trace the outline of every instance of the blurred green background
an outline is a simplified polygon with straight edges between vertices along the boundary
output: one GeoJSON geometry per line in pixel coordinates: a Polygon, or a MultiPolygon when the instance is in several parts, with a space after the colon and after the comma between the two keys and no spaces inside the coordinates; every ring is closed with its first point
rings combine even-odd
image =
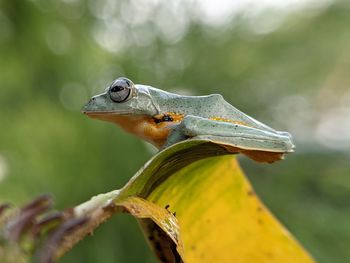
{"type": "MultiPolygon", "coordinates": [[[[350,1],[314,0],[297,1],[293,0],[277,1],[181,0],[170,1],[150,0],[116,1],[110,0],[0,0],[0,202],[7,201],[22,204],[41,193],[51,193],[55,196],[57,208],[61,209],[81,203],[94,195],[122,187],[128,180],[154,153],[154,149],[111,124],[91,120],[79,113],[81,106],[92,96],[103,90],[115,78],[126,75],[136,83],[147,84],[173,92],[197,95],[220,93],[231,103],[248,114],[277,129],[292,132],[297,146],[295,153],[287,156],[286,160],[272,165],[259,164],[240,156],[240,162],[264,202],[319,262],[350,262],[350,32],[350,1]]],[[[98,229],[63,258],[61,262],[156,262],[145,242],[135,220],[128,215],[119,215],[98,229]]]]}

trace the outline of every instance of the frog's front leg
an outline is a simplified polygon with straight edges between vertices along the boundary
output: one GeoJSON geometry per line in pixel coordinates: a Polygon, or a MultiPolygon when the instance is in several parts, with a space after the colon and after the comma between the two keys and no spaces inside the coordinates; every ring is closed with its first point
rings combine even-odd
{"type": "Polygon", "coordinates": [[[287,133],[283,132],[273,132],[269,130],[258,129],[240,124],[212,120],[205,118],[189,115],[184,118],[180,124],[173,128],[163,148],[165,148],[177,142],[184,140],[188,138],[209,140],[241,149],[246,150],[283,153],[293,151],[294,146],[291,140],[291,136],[287,133]]]}
{"type": "Polygon", "coordinates": [[[183,121],[181,122],[175,126],[172,127],[170,132],[165,143],[161,148],[161,150],[166,148],[174,144],[185,140],[189,138],[190,137],[185,134],[185,128],[183,122],[183,121]]]}

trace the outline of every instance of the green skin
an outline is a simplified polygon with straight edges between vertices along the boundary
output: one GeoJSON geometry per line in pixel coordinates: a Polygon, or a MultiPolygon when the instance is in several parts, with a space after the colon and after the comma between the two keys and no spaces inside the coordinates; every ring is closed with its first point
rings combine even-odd
{"type": "Polygon", "coordinates": [[[110,114],[123,116],[127,117],[144,116],[151,118],[158,115],[172,112],[184,115],[184,118],[179,122],[171,126],[171,130],[165,142],[160,148],[162,149],[180,141],[187,139],[202,139],[217,142],[221,144],[228,145],[245,150],[251,150],[278,153],[285,153],[292,152],[294,147],[289,133],[277,131],[258,121],[240,111],[224,100],[222,96],[218,94],[214,94],[205,96],[186,96],[170,93],[150,86],[140,85],[135,85],[129,80],[125,78],[119,78],[108,87],[105,92],[94,97],[83,107],[82,111],[88,115],[95,114],[95,116],[99,115],[110,114]],[[125,86],[122,91],[126,94],[129,89],[129,94],[125,100],[116,102],[113,100],[112,95],[120,95],[112,90],[113,85],[119,87],[119,83],[125,86]],[[211,118],[219,117],[225,120],[231,120],[237,123],[211,120],[211,118]],[[124,84],[127,80],[128,85],[124,84]]]}

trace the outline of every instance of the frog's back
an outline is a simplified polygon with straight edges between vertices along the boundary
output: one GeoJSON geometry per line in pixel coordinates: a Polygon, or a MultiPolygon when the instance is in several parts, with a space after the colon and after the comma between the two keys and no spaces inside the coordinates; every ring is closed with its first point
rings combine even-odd
{"type": "Polygon", "coordinates": [[[182,116],[191,115],[216,120],[236,123],[258,128],[274,131],[274,130],[262,123],[248,116],[233,106],[224,99],[222,95],[218,94],[214,94],[203,96],[185,96],[167,92],[153,88],[150,91],[154,102],[161,113],[170,113],[168,112],[184,115],[182,116]]]}
{"type": "Polygon", "coordinates": [[[226,102],[220,94],[214,94],[203,96],[187,96],[175,94],[152,88],[150,91],[153,100],[156,105],[161,113],[172,112],[179,114],[188,115],[192,115],[207,118],[213,117],[218,115],[222,116],[227,115],[227,106],[232,106],[226,102]]]}

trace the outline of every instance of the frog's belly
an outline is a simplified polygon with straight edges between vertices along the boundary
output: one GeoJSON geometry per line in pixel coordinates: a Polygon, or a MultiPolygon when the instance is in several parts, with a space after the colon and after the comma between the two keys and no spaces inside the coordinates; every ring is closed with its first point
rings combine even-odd
{"type": "Polygon", "coordinates": [[[153,120],[151,121],[146,121],[138,123],[134,130],[132,131],[131,132],[156,146],[156,147],[161,148],[164,144],[166,141],[170,131],[170,127],[174,124],[167,122],[155,124],[153,120]]]}
{"type": "Polygon", "coordinates": [[[156,123],[154,119],[146,116],[141,116],[133,117],[118,115],[108,117],[108,121],[115,123],[119,126],[126,131],[135,135],[138,137],[143,139],[151,143],[157,147],[161,148],[165,142],[168,136],[170,131],[170,127],[175,124],[168,122],[156,123]]]}

